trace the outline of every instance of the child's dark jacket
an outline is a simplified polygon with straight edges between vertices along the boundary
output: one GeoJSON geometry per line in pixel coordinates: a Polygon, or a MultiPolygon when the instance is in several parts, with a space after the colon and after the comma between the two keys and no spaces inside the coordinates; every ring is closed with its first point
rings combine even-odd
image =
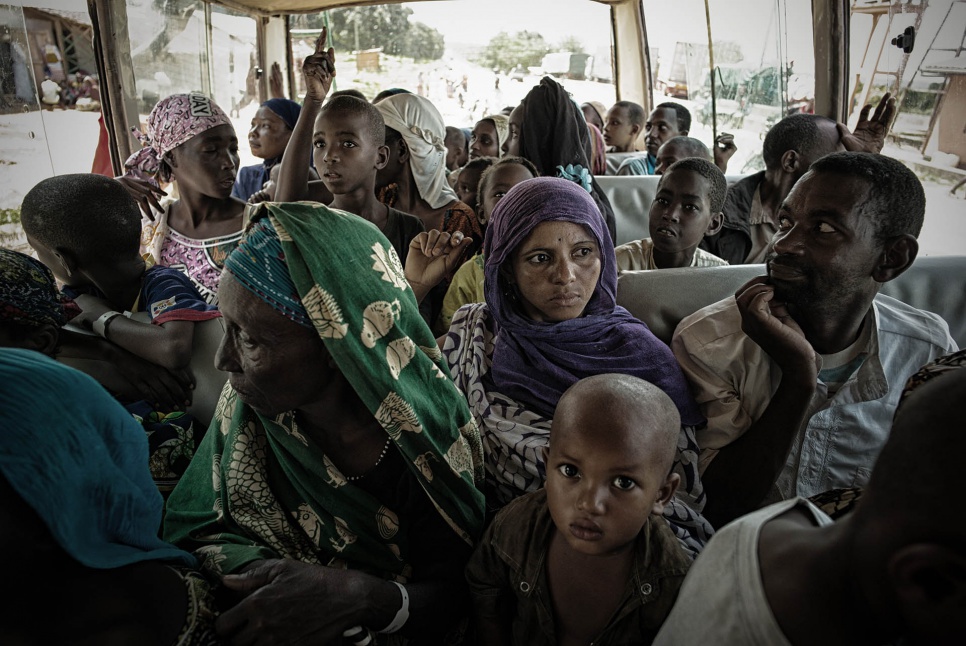
{"type": "MultiPolygon", "coordinates": [[[[512,622],[512,641],[514,645],[552,646],[557,643],[552,606],[545,566],[549,543],[554,527],[547,505],[545,489],[517,498],[499,512],[483,536],[467,566],[466,574],[476,615],[500,622],[512,622]]],[[[635,542],[633,569],[618,609],[608,625],[594,642],[594,646],[616,646],[650,644],[673,605],[682,582],[692,562],[662,518],[651,516],[635,542]]]]}

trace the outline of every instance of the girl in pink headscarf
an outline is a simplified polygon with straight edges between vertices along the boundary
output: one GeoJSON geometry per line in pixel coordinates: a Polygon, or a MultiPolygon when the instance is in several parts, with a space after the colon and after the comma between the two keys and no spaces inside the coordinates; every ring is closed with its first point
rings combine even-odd
{"type": "Polygon", "coordinates": [[[121,180],[141,203],[145,216],[142,222],[141,253],[153,263],[176,268],[185,273],[208,303],[217,305],[217,288],[225,258],[238,244],[242,231],[244,202],[231,196],[239,165],[238,141],[231,123],[224,111],[206,96],[199,94],[175,94],[160,101],[149,115],[147,136],[132,129],[145,146],[125,161],[126,173],[121,180]],[[158,182],[176,182],[177,196],[158,201],[156,197],[166,195],[159,187],[158,182]]]}

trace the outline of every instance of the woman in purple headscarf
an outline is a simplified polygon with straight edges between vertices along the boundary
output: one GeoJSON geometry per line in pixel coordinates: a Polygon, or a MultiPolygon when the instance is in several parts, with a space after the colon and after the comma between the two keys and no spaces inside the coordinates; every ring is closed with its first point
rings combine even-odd
{"type": "MultiPolygon", "coordinates": [[[[675,468],[682,478],[678,498],[666,508],[665,516],[687,550],[698,552],[713,530],[699,514],[705,499],[697,468],[698,449],[693,430],[705,421],[690,394],[684,375],[669,348],[615,301],[617,275],[613,244],[591,194],[571,180],[544,177],[524,181],[510,189],[494,210],[484,241],[486,303],[466,305],[455,313],[449,332],[439,340],[454,381],[466,396],[481,432],[486,456],[487,502],[491,510],[541,486],[545,479],[544,448],[548,443],[549,431],[556,404],[563,392],[581,378],[602,373],[620,373],[638,376],[662,388],[677,405],[683,422],[675,468]]],[[[426,293],[466,242],[435,231],[416,236],[406,263],[406,274],[418,298],[426,293]]]]}
{"type": "Polygon", "coordinates": [[[241,239],[245,203],[232,195],[239,164],[238,141],[233,126],[224,111],[209,98],[200,94],[174,94],[160,101],[149,115],[147,136],[134,129],[144,146],[125,162],[126,174],[120,179],[139,202],[145,215],[142,224],[141,252],[156,264],[177,268],[184,272],[209,304],[217,304],[217,286],[225,260],[241,239]],[[156,199],[167,194],[160,189],[159,182],[176,182],[178,198],[156,199]]]}

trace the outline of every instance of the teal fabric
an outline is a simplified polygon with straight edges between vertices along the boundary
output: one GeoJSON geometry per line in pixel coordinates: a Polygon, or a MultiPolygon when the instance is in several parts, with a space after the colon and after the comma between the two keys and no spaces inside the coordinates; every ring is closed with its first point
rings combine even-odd
{"type": "Polygon", "coordinates": [[[148,560],[165,560],[192,566],[197,564],[193,556],[158,538],[163,503],[148,466],[148,446],[144,431],[137,421],[92,378],[34,351],[4,348],[0,352],[0,472],[21,497],[40,516],[60,546],[81,564],[94,568],[108,569],[148,560]]]}
{"type": "Polygon", "coordinates": [[[244,287],[281,314],[297,323],[309,328],[313,327],[289,272],[280,240],[266,219],[251,224],[245,236],[245,243],[239,246],[225,261],[225,267],[244,287]]]}

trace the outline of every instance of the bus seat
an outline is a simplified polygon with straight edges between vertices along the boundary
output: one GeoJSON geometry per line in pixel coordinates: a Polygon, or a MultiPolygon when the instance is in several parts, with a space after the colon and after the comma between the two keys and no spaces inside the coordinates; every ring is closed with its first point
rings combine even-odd
{"type": "MultiPolygon", "coordinates": [[[[764,265],[758,264],[627,272],[621,274],[618,281],[617,302],[646,324],[657,337],[669,343],[677,325],[682,319],[701,308],[734,294],[739,287],[752,278],[765,273],[764,265]]],[[[882,285],[881,292],[915,307],[938,314],[949,324],[952,337],[960,347],[966,346],[966,288],[963,283],[966,276],[966,256],[928,256],[919,258],[908,270],[896,279],[882,285]]]]}
{"type": "Polygon", "coordinates": [[[616,223],[616,237],[615,246],[649,237],[648,214],[655,195],[659,176],[595,176],[595,180],[608,199],[614,211],[616,223]]]}
{"type": "Polygon", "coordinates": [[[744,283],[765,272],[764,265],[735,265],[701,268],[681,268],[622,272],[619,277],[617,291],[617,304],[626,308],[632,315],[646,323],[652,332],[664,342],[669,343],[677,325],[683,318],[704,307],[733,294],[744,283]]]}
{"type": "MultiPolygon", "coordinates": [[[[214,366],[215,354],[225,333],[225,325],[222,316],[195,323],[192,346],[192,357],[188,367],[195,379],[195,387],[192,393],[192,403],[187,410],[205,429],[209,425],[228,375],[214,366]]],[[[110,390],[112,386],[112,379],[121,379],[116,370],[106,366],[106,362],[94,359],[80,359],[59,357],[58,361],[94,376],[110,390]]],[[[92,332],[69,323],[66,328],[80,333],[93,334],[92,332]]],[[[133,319],[147,322],[149,314],[139,312],[132,315],[133,319]]]]}

